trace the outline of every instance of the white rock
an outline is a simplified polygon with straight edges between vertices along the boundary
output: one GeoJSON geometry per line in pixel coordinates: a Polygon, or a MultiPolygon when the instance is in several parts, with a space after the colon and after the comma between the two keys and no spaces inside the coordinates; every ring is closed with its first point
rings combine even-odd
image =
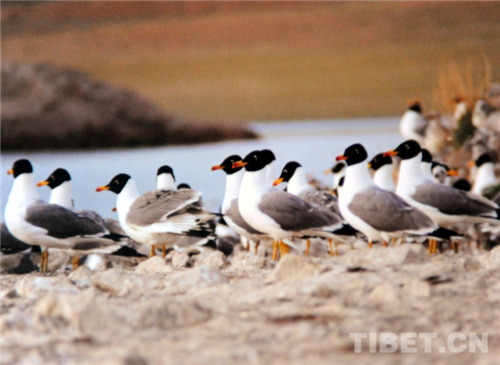
{"type": "Polygon", "coordinates": [[[232,260],[230,269],[233,270],[246,270],[244,271],[251,270],[262,269],[266,267],[266,260],[264,257],[260,256],[244,251],[239,251],[234,255],[232,260]]]}
{"type": "Polygon", "coordinates": [[[392,284],[388,282],[384,282],[373,289],[369,296],[369,299],[376,302],[385,303],[390,303],[395,304],[399,303],[400,299],[398,291],[392,284]]]}
{"type": "Polygon", "coordinates": [[[299,256],[292,254],[288,254],[282,257],[275,269],[269,274],[267,281],[274,281],[295,280],[309,277],[316,276],[328,270],[328,269],[325,265],[317,264],[310,258],[299,256]]]}
{"type": "Polygon", "coordinates": [[[205,251],[200,254],[193,257],[197,258],[196,259],[194,265],[195,267],[200,266],[212,266],[218,268],[223,268],[226,264],[226,258],[224,254],[220,251],[205,251]]]}
{"type": "Polygon", "coordinates": [[[160,274],[172,272],[174,270],[168,264],[167,266],[166,260],[159,256],[155,256],[142,262],[136,267],[134,271],[136,274],[143,275],[160,274]]]}
{"type": "Polygon", "coordinates": [[[29,275],[24,277],[18,281],[15,285],[15,290],[19,296],[23,297],[41,292],[52,292],[56,291],[58,292],[75,293],[79,292],[78,288],[74,285],[71,282],[66,276],[61,275],[53,277],[49,277],[29,275]]]}
{"type": "Polygon", "coordinates": [[[166,258],[167,262],[171,261],[173,269],[174,268],[183,268],[187,267],[192,266],[192,261],[188,254],[187,254],[183,252],[173,250],[168,254],[166,258]]]}
{"type": "Polygon", "coordinates": [[[428,282],[419,279],[413,278],[408,281],[408,282],[404,284],[403,289],[405,292],[411,295],[418,297],[425,298],[429,297],[431,292],[431,288],[428,282]]]}

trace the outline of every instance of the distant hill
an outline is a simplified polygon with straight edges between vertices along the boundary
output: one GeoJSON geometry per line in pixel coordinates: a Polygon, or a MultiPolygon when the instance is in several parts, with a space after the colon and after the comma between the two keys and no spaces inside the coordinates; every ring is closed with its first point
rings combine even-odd
{"type": "Polygon", "coordinates": [[[209,142],[231,139],[248,139],[257,137],[255,133],[241,126],[201,123],[169,115],[142,97],[131,91],[113,86],[103,82],[94,80],[82,73],[49,65],[17,64],[3,61],[1,70],[2,88],[1,113],[1,151],[11,150],[78,149],[130,147],[209,142]]]}
{"type": "MultiPolygon", "coordinates": [[[[406,107],[405,100],[419,95],[426,110],[442,108],[436,94],[443,69],[454,63],[477,79],[491,77],[490,81],[500,81],[500,2],[199,2],[195,1],[129,2],[86,1],[70,2],[45,2],[13,5],[2,0],[2,60],[21,62],[41,62],[82,70],[95,77],[138,91],[172,114],[199,120],[234,121],[384,116],[401,114],[406,107]]],[[[465,77],[456,84],[470,82],[465,77]]]]}

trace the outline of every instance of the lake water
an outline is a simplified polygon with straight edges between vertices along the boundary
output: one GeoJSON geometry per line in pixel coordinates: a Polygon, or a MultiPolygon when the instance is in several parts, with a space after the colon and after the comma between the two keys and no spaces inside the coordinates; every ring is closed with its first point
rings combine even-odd
{"type": "MultiPolygon", "coordinates": [[[[224,158],[232,154],[238,154],[243,157],[251,150],[269,148],[275,153],[277,160],[277,175],[288,161],[294,160],[302,164],[308,173],[326,184],[330,185],[332,176],[324,176],[323,171],[333,166],[337,155],[342,154],[345,148],[354,143],[362,143],[367,149],[370,156],[394,148],[403,140],[398,131],[399,118],[373,118],[349,120],[323,120],[287,122],[254,123],[250,126],[262,136],[260,140],[223,142],[190,146],[177,146],[131,149],[118,149],[78,152],[8,153],[2,153],[2,217],[13,179],[5,173],[16,159],[27,158],[32,162],[36,181],[45,180],[58,166],[68,170],[72,176],[75,207],[79,209],[92,209],[106,217],[118,218],[111,210],[116,204],[116,195],[110,192],[95,193],[95,187],[106,184],[118,173],[127,173],[135,180],[140,191],[144,192],[155,188],[156,169],[165,163],[173,168],[177,183],[186,182],[194,189],[203,192],[203,198],[208,209],[217,210],[222,201],[225,183],[225,174],[221,171],[211,171],[211,167],[222,162],[224,158]]],[[[45,200],[49,199],[50,190],[47,186],[39,188],[40,197],[45,200]]]]}

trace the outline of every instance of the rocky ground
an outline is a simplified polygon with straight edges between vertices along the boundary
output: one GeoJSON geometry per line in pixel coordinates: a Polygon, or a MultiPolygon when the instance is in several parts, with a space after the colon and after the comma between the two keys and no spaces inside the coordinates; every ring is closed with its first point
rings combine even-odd
{"type": "Polygon", "coordinates": [[[459,254],[449,251],[430,257],[423,246],[406,244],[402,246],[353,250],[337,257],[309,258],[292,254],[286,255],[276,264],[265,257],[241,251],[227,259],[221,252],[204,253],[191,258],[182,253],[172,252],[164,259],[157,257],[142,260],[137,266],[117,266],[103,271],[90,271],[85,265],[73,272],[58,272],[51,274],[1,275],[2,364],[242,364],[391,363],[460,363],[493,364],[500,358],[500,246],[489,252],[463,246],[459,254]],[[388,354],[371,354],[368,339],[361,340],[361,353],[355,353],[355,342],[348,334],[356,332],[377,332],[377,353],[381,344],[379,333],[390,332],[397,334],[398,351],[388,354]],[[456,340],[455,345],[467,344],[466,349],[454,354],[446,342],[453,332],[482,334],[488,333],[488,353],[471,353],[467,341],[456,340]],[[416,354],[404,353],[399,340],[402,332],[416,332],[416,354]],[[429,353],[425,353],[424,341],[417,335],[430,332],[435,334],[429,353]]]}

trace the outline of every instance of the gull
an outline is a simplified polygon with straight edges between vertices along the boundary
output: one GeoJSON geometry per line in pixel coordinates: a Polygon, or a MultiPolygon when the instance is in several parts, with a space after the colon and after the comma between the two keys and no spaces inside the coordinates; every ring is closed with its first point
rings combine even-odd
{"type": "Polygon", "coordinates": [[[74,201],[72,197],[72,183],[70,174],[66,169],[60,168],[56,168],[46,180],[38,182],[37,187],[48,186],[51,190],[49,201],[50,204],[55,204],[74,211],[78,214],[93,220],[97,223],[101,225],[114,236],[110,236],[116,241],[116,245],[98,245],[97,242],[94,248],[89,243],[86,247],[79,250],[67,250],[72,259],[72,267],[74,271],[79,265],[79,255],[96,253],[99,254],[111,254],[117,252],[121,249],[126,251],[130,248],[123,248],[126,241],[128,241],[128,237],[124,236],[123,231],[114,219],[104,218],[95,211],[87,210],[74,210],[74,201]]]}
{"type": "Polygon", "coordinates": [[[391,157],[383,156],[383,153],[381,153],[372,158],[372,160],[368,163],[368,167],[374,170],[374,175],[373,179],[375,184],[382,189],[393,192],[395,192],[396,188],[394,184],[393,173],[393,162],[391,157]]]}
{"type": "Polygon", "coordinates": [[[343,188],[339,198],[339,207],[343,216],[351,226],[364,234],[368,239],[370,248],[375,240],[386,242],[391,238],[398,238],[408,234],[440,237],[445,234],[429,217],[420,210],[410,205],[394,193],[380,188],[376,186],[368,171],[367,164],[368,155],[364,147],[360,144],[354,144],[346,149],[343,155],[337,156],[336,160],[345,160],[347,164],[346,174],[343,188]]]}
{"type": "Polygon", "coordinates": [[[156,178],[157,182],[157,189],[171,190],[175,190],[176,188],[175,176],[173,170],[170,166],[166,165],[164,165],[157,169],[157,174],[156,178]]]}
{"type": "Polygon", "coordinates": [[[337,193],[338,193],[338,189],[340,185],[340,181],[345,175],[346,163],[343,161],[339,161],[330,169],[325,170],[324,172],[325,176],[327,174],[333,173],[333,175],[332,190],[337,193]]]}
{"type": "Polygon", "coordinates": [[[240,214],[247,223],[255,229],[265,233],[273,239],[273,260],[276,260],[278,244],[281,248],[283,239],[310,237],[331,237],[333,231],[342,227],[341,223],[331,226],[331,212],[325,209],[321,209],[287,192],[273,190],[267,185],[266,166],[270,162],[268,156],[260,151],[252,151],[241,161],[236,162],[233,166],[238,167],[245,167],[245,173],[243,177],[238,199],[240,214]]]}
{"type": "Polygon", "coordinates": [[[166,254],[166,249],[172,247],[185,236],[196,237],[207,241],[214,238],[213,233],[207,222],[216,216],[202,209],[201,193],[190,189],[172,190],[159,189],[140,195],[133,179],[128,174],[122,174],[115,175],[107,185],[98,187],[96,192],[108,190],[117,194],[117,210],[120,224],[126,234],[136,241],[151,247],[150,257],[155,255],[155,246],[161,246],[163,258],[166,254]]]}
{"type": "MultiPolygon", "coordinates": [[[[332,233],[339,235],[345,235],[354,236],[356,231],[346,223],[341,214],[336,196],[327,191],[321,191],[316,189],[308,183],[305,170],[302,165],[295,161],[291,161],[286,164],[283,169],[280,176],[273,184],[275,186],[283,182],[288,182],[287,192],[296,196],[311,204],[323,209],[327,209],[332,213],[330,217],[331,219],[330,226],[342,224],[342,227],[332,233]]],[[[333,250],[333,238],[328,238],[330,251],[330,255],[333,256],[338,252],[333,250]]],[[[306,255],[308,257],[310,242],[308,238],[307,242],[306,255]]]]}
{"type": "Polygon", "coordinates": [[[409,140],[400,144],[395,150],[386,152],[390,156],[398,156],[402,159],[396,193],[412,205],[422,210],[440,226],[448,226],[460,223],[489,223],[500,224],[498,205],[478,195],[459,190],[447,185],[436,183],[428,178],[421,170],[420,165],[422,158],[421,147],[417,141],[409,140]]]}
{"type": "Polygon", "coordinates": [[[497,179],[495,175],[494,165],[491,157],[488,153],[484,153],[478,157],[473,164],[476,166],[477,170],[475,179],[472,188],[471,192],[480,195],[484,195],[489,188],[494,188],[498,183],[497,179]]]}
{"type": "Polygon", "coordinates": [[[429,122],[426,118],[422,112],[421,103],[417,100],[409,103],[408,110],[404,113],[401,119],[399,127],[401,135],[406,139],[414,139],[422,143],[424,141],[425,135],[426,130],[429,124],[429,122]]]}
{"type": "Polygon", "coordinates": [[[16,160],[8,173],[14,175],[14,183],[7,202],[5,213],[5,223],[12,235],[21,241],[31,245],[39,245],[42,250],[41,272],[46,272],[48,264],[48,248],[56,248],[66,250],[84,250],[97,245],[102,246],[115,244],[113,237],[102,225],[69,209],[53,204],[46,203],[41,200],[37,192],[33,176],[33,167],[27,159],[16,160]]]}
{"type": "MultiPolygon", "coordinates": [[[[241,216],[238,204],[238,198],[242,181],[245,171],[242,167],[232,167],[237,161],[241,161],[241,157],[238,155],[232,155],[224,159],[221,164],[212,167],[212,171],[223,170],[226,174],[226,184],[225,193],[221,209],[225,221],[230,228],[239,235],[243,237],[248,241],[255,241],[255,253],[257,253],[260,240],[268,239],[267,235],[255,229],[246,222],[241,216]]],[[[247,250],[249,250],[249,246],[247,241],[247,250]]]]}

